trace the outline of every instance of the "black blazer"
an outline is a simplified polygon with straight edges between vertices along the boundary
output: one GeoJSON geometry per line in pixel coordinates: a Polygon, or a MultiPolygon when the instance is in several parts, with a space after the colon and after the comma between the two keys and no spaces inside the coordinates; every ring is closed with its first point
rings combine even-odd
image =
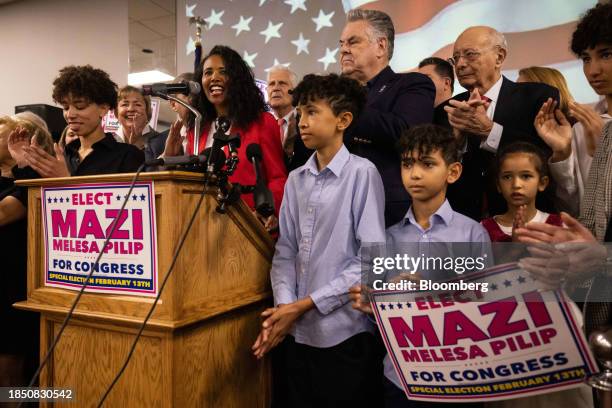
{"type": "Polygon", "coordinates": [[[435,88],[433,82],[425,75],[418,73],[394,73],[389,66],[367,83],[367,104],[359,118],[346,130],[344,141],[350,152],[368,159],[376,166],[382,178],[385,190],[385,219],[387,227],[396,223],[405,216],[410,204],[410,198],[401,181],[400,159],[396,149],[396,144],[403,130],[413,125],[431,123],[433,116],[433,104],[435,97],[435,88]]]}
{"type": "MultiPolygon", "coordinates": [[[[493,121],[504,127],[498,149],[498,150],[513,142],[522,141],[531,143],[541,148],[548,158],[552,151],[538,135],[533,125],[536,116],[542,105],[549,97],[559,101],[559,92],[556,88],[540,83],[516,83],[504,77],[493,117],[493,121]]],[[[465,190],[465,195],[480,196],[478,186],[483,186],[485,201],[482,205],[489,210],[481,216],[491,216],[503,213],[507,208],[505,201],[497,190],[496,177],[497,168],[496,155],[485,150],[475,151],[476,147],[480,145],[480,138],[473,136],[477,138],[477,143],[468,143],[468,149],[472,148],[475,157],[481,162],[482,178],[477,178],[478,170],[472,169],[470,174],[473,179],[463,181],[471,187],[465,190]]],[[[545,192],[539,196],[536,204],[538,209],[549,212],[555,212],[554,199],[554,187],[550,186],[545,192]]],[[[453,99],[464,101],[469,99],[469,91],[456,95],[453,99]]],[[[462,190],[450,192],[449,188],[450,195],[459,194],[461,200],[469,200],[469,196],[465,198],[462,190]]],[[[469,164],[478,169],[478,165],[469,164]]],[[[465,160],[471,160],[469,156],[465,160]]]]}

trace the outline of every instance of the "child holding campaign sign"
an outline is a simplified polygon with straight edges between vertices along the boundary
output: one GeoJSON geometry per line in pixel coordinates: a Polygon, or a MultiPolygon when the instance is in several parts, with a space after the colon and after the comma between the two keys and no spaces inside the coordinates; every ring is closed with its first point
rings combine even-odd
{"type": "MultiPolygon", "coordinates": [[[[387,248],[400,248],[403,243],[482,243],[484,249],[489,241],[488,235],[483,227],[473,220],[454,211],[446,199],[447,186],[458,180],[461,174],[462,166],[459,160],[459,152],[454,138],[446,129],[433,125],[420,125],[405,131],[399,143],[399,151],[402,161],[401,173],[404,186],[412,198],[412,205],[403,220],[389,228],[386,233],[387,248]]],[[[388,356],[384,360],[385,388],[385,407],[431,407],[437,404],[412,401],[407,399],[399,379],[388,356]]],[[[355,309],[371,313],[370,307],[361,301],[361,286],[352,286],[349,292],[355,309]]],[[[482,404],[452,404],[453,407],[474,407],[482,404]]]]}
{"type": "Polygon", "coordinates": [[[514,229],[521,227],[528,222],[538,222],[561,226],[562,222],[560,217],[556,214],[549,214],[536,209],[536,195],[545,190],[549,182],[546,160],[543,153],[534,145],[524,142],[516,142],[505,147],[498,155],[498,174],[497,181],[498,189],[506,200],[508,208],[506,213],[482,220],[482,225],[487,229],[492,242],[504,242],[517,241],[514,237],[514,229]]]}
{"type": "Polygon", "coordinates": [[[261,358],[284,339],[288,401],[278,406],[305,407],[377,407],[380,401],[369,401],[380,378],[376,376],[375,343],[371,325],[366,316],[352,309],[347,294],[348,287],[359,282],[361,271],[360,252],[364,243],[384,243],[384,190],[381,178],[374,165],[366,159],[350,154],[343,144],[343,134],[365,105],[365,90],[354,80],[332,74],[327,76],[307,75],[293,92],[293,104],[297,106],[300,133],[306,147],[316,150],[307,163],[291,172],[287,181],[279,218],[280,234],[272,264],[271,277],[275,307],[264,311],[262,329],[253,347],[255,356],[261,358]]]}

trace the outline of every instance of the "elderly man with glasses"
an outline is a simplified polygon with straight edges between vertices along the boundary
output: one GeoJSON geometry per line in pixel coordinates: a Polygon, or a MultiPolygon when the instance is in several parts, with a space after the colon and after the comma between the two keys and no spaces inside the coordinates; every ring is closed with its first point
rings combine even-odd
{"type": "MultiPolygon", "coordinates": [[[[557,89],[541,83],[516,83],[502,76],[501,70],[508,53],[508,47],[503,34],[490,27],[476,26],[467,29],[459,35],[454,45],[453,56],[449,60],[454,66],[458,81],[467,91],[455,96],[444,109],[448,114],[449,123],[468,151],[472,148],[480,149],[485,163],[481,173],[486,180],[471,180],[470,184],[477,186],[485,185],[481,203],[482,215],[493,215],[503,213],[506,204],[497,190],[495,182],[495,155],[499,148],[516,141],[525,141],[536,145],[550,155],[550,150],[537,133],[534,127],[534,120],[543,103],[550,97],[558,101],[559,93],[557,89]]],[[[553,201],[551,196],[545,194],[541,206],[542,210],[553,211],[553,201]]]]}

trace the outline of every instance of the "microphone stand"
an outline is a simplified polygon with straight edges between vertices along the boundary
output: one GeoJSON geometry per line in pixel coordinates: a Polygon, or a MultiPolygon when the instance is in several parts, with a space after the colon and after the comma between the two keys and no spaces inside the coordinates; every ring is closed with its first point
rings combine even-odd
{"type": "Polygon", "coordinates": [[[165,100],[171,100],[177,103],[186,108],[195,115],[194,130],[194,142],[192,154],[196,156],[199,154],[199,147],[200,131],[202,116],[200,112],[195,108],[189,104],[171,95],[159,92],[152,92],[152,95],[159,97],[165,100]]]}

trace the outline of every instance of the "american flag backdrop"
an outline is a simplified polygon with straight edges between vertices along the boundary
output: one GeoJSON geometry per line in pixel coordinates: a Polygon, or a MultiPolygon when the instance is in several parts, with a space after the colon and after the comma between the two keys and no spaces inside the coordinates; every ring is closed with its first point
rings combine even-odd
{"type": "Polygon", "coordinates": [[[595,0],[307,0],[178,0],[177,5],[177,72],[191,71],[193,67],[195,27],[189,25],[189,17],[200,16],[206,20],[207,28],[202,31],[203,54],[216,44],[228,45],[237,50],[252,68],[257,78],[265,80],[267,69],[276,64],[286,64],[300,76],[310,73],[340,72],[338,43],[348,10],[358,7],[382,10],[392,17],[396,29],[395,50],[391,65],[398,73],[413,70],[421,59],[430,56],[451,57],[453,40],[466,28],[475,25],[489,25],[504,33],[508,41],[509,53],[504,66],[504,75],[516,80],[520,68],[534,65],[549,66],[559,69],[564,75],[576,100],[586,103],[596,102],[598,98],[584,78],[581,62],[569,50],[571,34],[580,15],[596,4],[595,0]]]}

